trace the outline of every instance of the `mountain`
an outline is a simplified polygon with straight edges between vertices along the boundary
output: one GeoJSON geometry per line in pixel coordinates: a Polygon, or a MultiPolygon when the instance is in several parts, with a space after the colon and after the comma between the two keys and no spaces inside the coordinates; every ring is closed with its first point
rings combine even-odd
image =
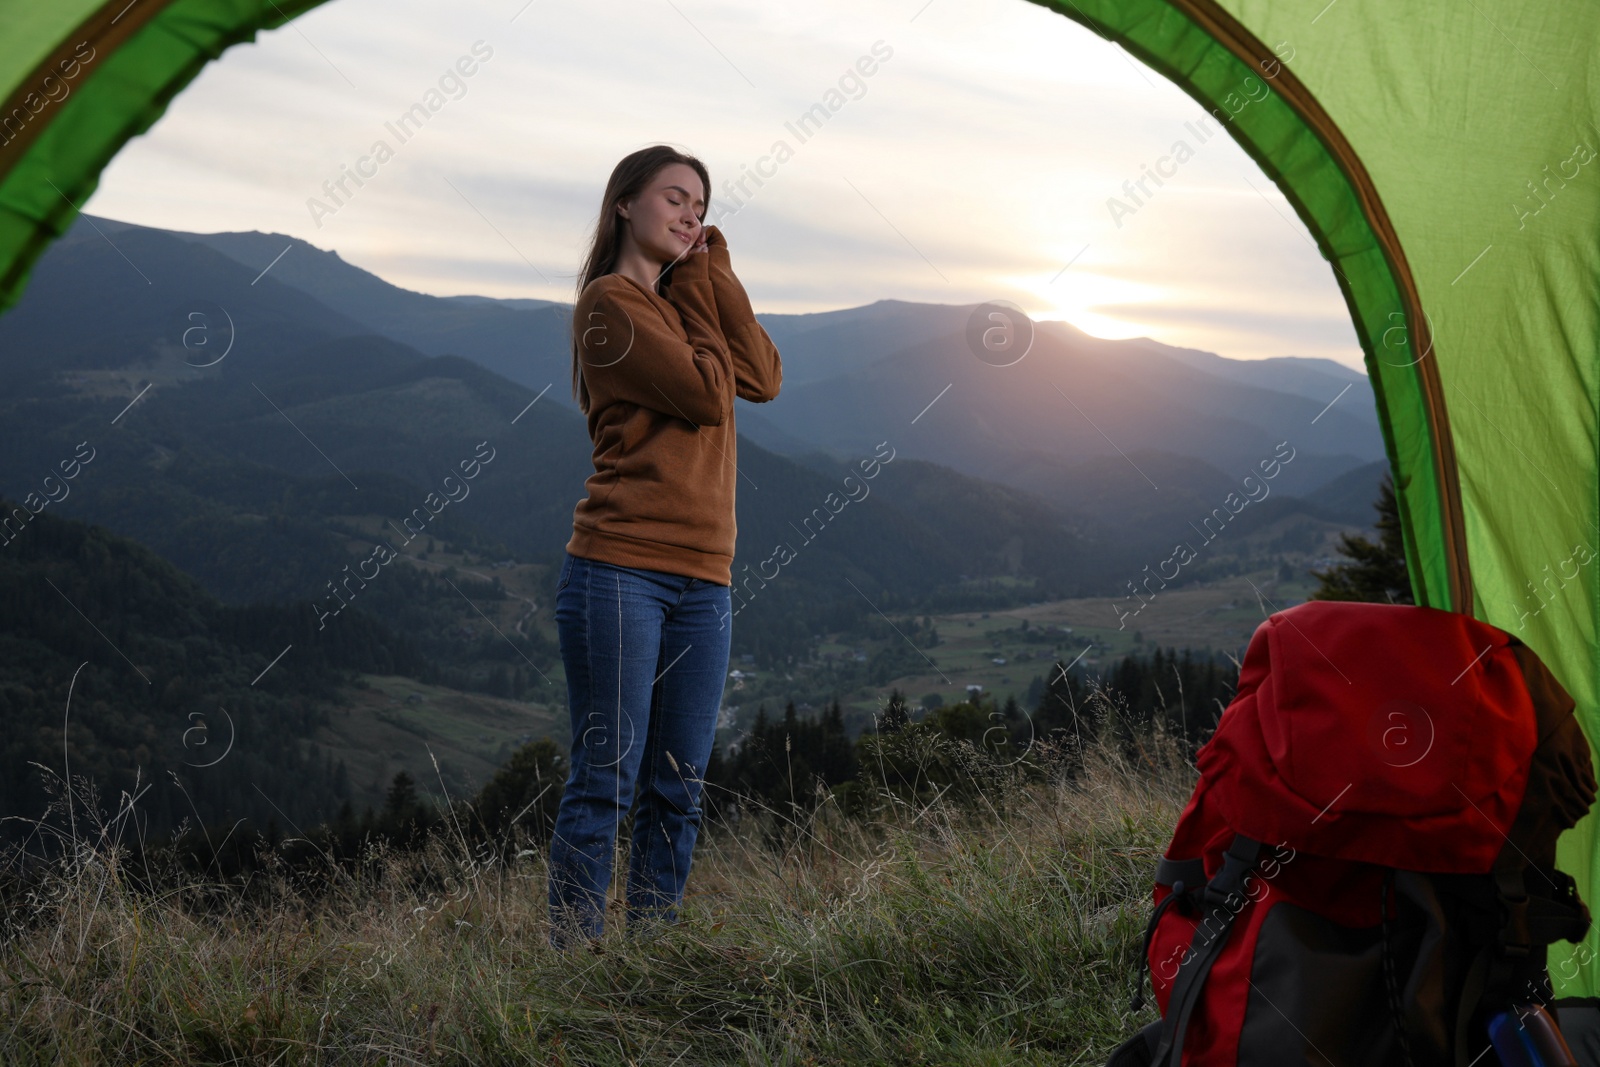
{"type": "MultiPolygon", "coordinates": [[[[300,741],[329,723],[338,683],[347,672],[419,673],[425,665],[413,641],[370,616],[354,617],[322,634],[308,605],[226,607],[175,567],[140,546],[104,529],[10,501],[0,502],[6,516],[30,515],[0,551],[0,599],[8,606],[0,621],[0,807],[8,815],[41,818],[50,798],[39,764],[60,778],[86,776],[96,783],[106,815],[116,812],[118,795],[139,796],[140,831],[167,832],[199,807],[210,825],[250,816],[263,828],[274,815],[296,821],[326,818],[349,793],[338,764],[300,741]]],[[[22,821],[6,820],[0,834],[13,842],[29,833],[22,821]]]]}
{"type": "Polygon", "coordinates": [[[228,257],[253,273],[270,268],[266,275],[315,299],[361,325],[362,331],[389,338],[426,355],[459,354],[514,382],[538,390],[555,382],[549,400],[576,410],[570,396],[570,305],[534,300],[495,300],[479,297],[439,297],[403,289],[346,262],[336,252],[319,249],[301,240],[276,234],[253,232],[174,235],[228,257]]]}
{"type": "Polygon", "coordinates": [[[1339,521],[1366,528],[1374,528],[1380,484],[1389,471],[1388,464],[1385,460],[1371,463],[1346,473],[1320,487],[1308,497],[1307,501],[1339,521]]]}
{"type": "MultiPolygon", "coordinates": [[[[1164,531],[1176,530],[1214,506],[1281,441],[1296,454],[1274,489],[1285,496],[1303,495],[1384,456],[1373,395],[1365,375],[1330,360],[1295,357],[1242,361],[1145,339],[1102,341],[1061,322],[1039,322],[1033,350],[1016,366],[998,368],[976,359],[964,338],[973,307],[882,300],[860,307],[811,314],[758,316],[785,356],[785,390],[774,404],[740,407],[742,436],[769,450],[796,458],[815,451],[841,460],[888,438],[896,420],[906,429],[893,439],[901,454],[1033,493],[1065,519],[1099,518],[1103,535],[1119,542],[1132,522],[1154,522],[1164,531]]],[[[326,252],[278,234],[178,235],[210,246],[257,270],[289,247],[272,271],[353,318],[425,352],[454,352],[529,386],[554,385],[547,400],[570,405],[569,305],[477,297],[441,298],[400,290],[326,252]]]]}
{"type": "Polygon", "coordinates": [[[851,375],[895,352],[964,331],[972,307],[919,303],[885,299],[860,307],[799,315],[759,314],[758,318],[782,353],[785,366],[784,389],[851,375]]]}
{"type": "MultiPolygon", "coordinates": [[[[539,396],[538,459],[514,498],[485,528],[503,548],[529,559],[563,539],[577,485],[587,473],[587,445],[568,396],[567,305],[471,297],[441,298],[403,290],[306,243],[271,234],[182,234],[86,218],[41,262],[35,292],[0,323],[0,345],[36,353],[0,371],[28,370],[41,397],[65,388],[131,397],[158,365],[169,366],[171,383],[197,374],[201,346],[173,344],[194,332],[181,308],[205,306],[219,323],[226,314],[240,345],[218,376],[236,385],[232,400],[199,389],[206,410],[189,415],[230,445],[229,456],[310,478],[335,471],[299,417],[352,446],[345,460],[369,463],[417,483],[433,449],[394,445],[395,428],[431,416],[438,429],[483,423],[492,408],[502,418],[539,396]],[[322,396],[299,414],[260,406],[279,403],[259,380],[244,391],[237,365],[271,352],[261,376],[307,372],[288,399],[322,396]],[[86,274],[84,257],[99,257],[109,314],[93,320],[71,313],[86,274]],[[98,343],[102,369],[66,384],[44,370],[80,360],[98,343]],[[139,351],[151,362],[140,376],[110,374],[139,351]],[[495,364],[533,390],[505,389],[495,364]],[[153,272],[166,303],[153,300],[143,274],[153,272]],[[415,417],[410,406],[426,396],[435,414],[415,417]]],[[[1149,341],[1104,341],[1054,321],[1039,324],[1033,350],[1013,367],[990,367],[965,346],[967,308],[880,300],[864,307],[807,315],[761,316],[785,354],[785,389],[773,404],[738,406],[743,440],[810,465],[809,454],[844,462],[886,441],[901,454],[1023,492],[1047,504],[1056,521],[1115,552],[1132,550],[1129,542],[1159,543],[1214,507],[1282,442],[1295,452],[1272,488],[1281,498],[1303,495],[1383,455],[1365,378],[1326,360],[1238,361],[1149,341]]]]}
{"type": "MultiPolygon", "coordinates": [[[[59,510],[137,539],[181,567],[228,603],[299,600],[332,607],[334,585],[370,552],[376,537],[399,537],[401,522],[475,455],[493,455],[461,500],[427,522],[427,549],[413,545],[419,566],[391,570],[362,590],[357,606],[403,626],[455,684],[491,687],[496,670],[508,670],[548,700],[558,652],[549,613],[521,605],[548,603],[548,572],[560,561],[592,450],[578,414],[459,355],[429,356],[365,327],[275,276],[295,252],[264,274],[200,243],[152,229],[79,226],[47,254],[20,306],[0,320],[0,348],[15,387],[0,402],[0,491],[27,492],[43,469],[87,439],[103,454],[59,510]],[[476,606],[425,566],[431,550],[443,567],[511,560],[512,566],[480,582],[492,622],[503,630],[533,612],[514,642],[480,633],[476,606]],[[57,326],[85,291],[96,292],[108,311],[88,326],[83,315],[57,326]],[[210,347],[201,352],[187,315],[162,308],[204,307],[210,347]],[[51,365],[52,346],[65,334],[74,354],[67,370],[51,365]]],[[[1030,494],[927,465],[912,479],[897,459],[861,503],[804,545],[801,561],[742,617],[737,651],[803,655],[816,629],[873,613],[873,605],[989,596],[969,583],[1022,577],[1059,596],[1103,582],[1087,535],[1030,494]],[[971,513],[945,521],[928,505],[941,499],[964,500],[971,513]]],[[[739,570],[761,562],[845,484],[837,459],[802,465],[745,439],[740,441],[739,570]]],[[[873,455],[872,440],[852,460],[873,455]]]]}
{"type": "MultiPolygon", "coordinates": [[[[297,238],[255,231],[200,234],[171,232],[174,236],[214,249],[251,270],[267,269],[278,281],[303,291],[370,330],[432,355],[460,354],[520,384],[540,389],[550,382],[570,382],[570,339],[571,304],[529,299],[504,300],[477,296],[438,297],[399,288],[343,260],[337,252],[323,250],[297,238]]],[[[785,356],[785,386],[847,373],[881,354],[963,328],[970,308],[881,300],[865,307],[809,314],[757,316],[785,356]]],[[[559,402],[573,406],[569,388],[559,393],[559,402]]]]}
{"type": "MultiPolygon", "coordinates": [[[[586,427],[567,396],[566,305],[409,293],[314,247],[269,234],[190,235],[85,217],[39,261],[23,300],[0,320],[0,495],[26,503],[0,535],[0,592],[15,609],[0,629],[0,719],[7,727],[5,811],[36,811],[42,796],[24,768],[49,758],[72,674],[85,662],[66,736],[72,763],[131,790],[127,770],[174,771],[207,812],[266,813],[253,781],[294,821],[341,799],[371,803],[396,765],[425,780],[419,747],[446,754],[449,788],[485,772],[525,733],[559,733],[567,710],[552,605],[554,576],[592,458],[586,427]],[[177,767],[172,737],[206,737],[222,707],[249,745],[232,778],[177,767]]],[[[735,658],[766,669],[812,656],[822,634],[893,632],[910,614],[1001,609],[1034,600],[1112,595],[1252,484],[1267,489],[1183,575],[1186,582],[1243,572],[1322,544],[1340,526],[1368,525],[1382,465],[1364,380],[1312,360],[1240,362],[1148,342],[1104,341],[1046,322],[1024,360],[1001,368],[977,360],[964,341],[970,308],[882,301],[838,312],[762,317],[785,355],[785,391],[770,405],[739,404],[735,658]],[[1282,459],[1269,479],[1258,464],[1282,459]]],[[[160,819],[181,819],[182,794],[162,791],[160,819]]]]}
{"type": "MultiPolygon", "coordinates": [[[[1158,388],[1164,399],[1163,410],[1150,410],[1153,423],[1173,426],[1167,408],[1178,408],[1180,432],[1123,441],[1111,434],[1059,443],[1051,431],[1063,413],[1050,407],[1005,413],[1016,441],[989,441],[984,452],[1001,454],[963,464],[961,447],[924,452],[917,441],[908,442],[909,453],[988,478],[1028,450],[1078,457],[1085,448],[1106,454],[1144,448],[1196,457],[1221,470],[1251,462],[1239,449],[1238,422],[1251,424],[1275,436],[1316,420],[1304,451],[1316,456],[1291,474],[1289,485],[1300,493],[1383,454],[1373,394],[1365,375],[1330,360],[1294,357],[1242,361],[1140,338],[1124,341],[1097,340],[1063,322],[1039,322],[1040,354],[1051,348],[1069,358],[1074,377],[1090,367],[1131,370],[1137,386],[1158,388]]],[[[252,232],[174,235],[219,251],[254,271],[263,269],[369,329],[431,355],[458,354],[536,390],[553,383],[551,402],[570,407],[570,303],[431,296],[402,289],[305,242],[281,235],[252,232]]],[[[965,351],[965,332],[974,307],[881,300],[865,306],[810,314],[757,316],[785,356],[784,402],[749,412],[741,427],[749,438],[790,456],[816,448],[839,449],[838,426],[855,418],[818,422],[816,411],[838,410],[834,400],[846,397],[861,406],[932,384],[941,353],[965,351]],[[896,369],[883,373],[880,364],[900,356],[896,369]]],[[[1044,383],[1021,369],[1012,374],[1024,391],[1044,383]]],[[[1130,385],[1125,374],[1115,387],[1130,385]]]]}
{"type": "Polygon", "coordinates": [[[1254,360],[1233,360],[1200,350],[1171,346],[1146,338],[1136,338],[1135,342],[1202,372],[1255,387],[1303,397],[1327,403],[1337,402],[1347,415],[1377,425],[1375,402],[1367,375],[1330,359],[1288,356],[1254,360]]]}
{"type": "Polygon", "coordinates": [[[1096,340],[1064,324],[1043,324],[1027,357],[1007,367],[993,366],[974,357],[962,336],[950,335],[904,348],[852,373],[793,387],[786,385],[782,404],[770,404],[769,421],[792,435],[822,440],[833,455],[857,451],[886,437],[908,455],[1037,494],[1065,515],[1093,514],[1117,524],[1133,519],[1128,503],[1142,516],[1176,521],[1206,510],[1286,441],[1296,456],[1274,488],[1285,495],[1300,495],[1383,454],[1377,428],[1314,399],[1255,387],[1201,372],[1148,347],[1096,340]]]}

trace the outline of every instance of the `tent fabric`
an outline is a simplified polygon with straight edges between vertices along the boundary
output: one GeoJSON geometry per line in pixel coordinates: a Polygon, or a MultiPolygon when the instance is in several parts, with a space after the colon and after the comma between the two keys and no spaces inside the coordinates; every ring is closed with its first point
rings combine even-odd
{"type": "MultiPolygon", "coordinates": [[[[1433,7],[1366,0],[1034,0],[1122,46],[1186,91],[1246,150],[1289,200],[1332,268],[1362,345],[1395,486],[1415,600],[1421,605],[1466,613],[1515,634],[1533,648],[1572,694],[1588,737],[1600,736],[1597,614],[1600,610],[1600,488],[1597,484],[1597,377],[1600,361],[1600,80],[1591,75],[1600,5],[1564,0],[1529,7],[1502,0],[1433,7]]],[[[315,7],[323,0],[55,0],[50,4],[0,1],[0,289],[0,310],[16,303],[35,259],[69,226],[115,152],[158,119],[173,96],[226,48],[315,7]],[[95,53],[69,76],[60,64],[88,52],[95,53]]],[[[1551,960],[1558,996],[1594,996],[1600,988],[1600,931],[1579,948],[1554,947],[1551,960]]],[[[1600,894],[1594,813],[1562,837],[1559,860],[1591,902],[1600,894]]]]}
{"type": "Polygon", "coordinates": [[[323,2],[317,0],[115,0],[111,2],[0,0],[0,25],[6,28],[0,51],[0,251],[0,310],[19,299],[31,267],[51,241],[63,234],[97,186],[101,171],[128,140],[146,130],[163,114],[170,100],[229,45],[252,40],[259,30],[275,27],[323,2]]]}

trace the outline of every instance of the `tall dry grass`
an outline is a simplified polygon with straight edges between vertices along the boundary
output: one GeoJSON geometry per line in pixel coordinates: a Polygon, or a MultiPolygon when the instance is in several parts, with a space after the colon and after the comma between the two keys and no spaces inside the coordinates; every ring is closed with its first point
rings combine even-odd
{"type": "Polygon", "coordinates": [[[647,938],[628,936],[615,916],[595,947],[564,955],[547,947],[546,859],[532,848],[503,864],[470,847],[449,820],[412,854],[374,849],[368,874],[351,875],[329,864],[312,887],[280,867],[268,866],[270,905],[245,904],[193,875],[155,894],[134,889],[112,826],[78,815],[72,848],[5,917],[0,952],[0,1061],[9,1066],[39,1064],[941,1064],[984,1065],[1097,1063],[1154,1010],[1135,1018],[1127,1010],[1155,864],[1194,778],[1174,746],[1156,742],[1134,762],[1102,747],[1090,750],[1081,776],[1044,782],[991,766],[975,799],[914,805],[882,793],[871,817],[847,817],[827,798],[777,848],[767,811],[732,828],[705,825],[678,924],[647,938]]]}

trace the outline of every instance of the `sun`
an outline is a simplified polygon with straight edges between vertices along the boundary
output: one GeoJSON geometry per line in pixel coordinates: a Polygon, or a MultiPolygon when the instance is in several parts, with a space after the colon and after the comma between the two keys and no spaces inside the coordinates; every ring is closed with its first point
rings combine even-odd
{"type": "MultiPolygon", "coordinates": [[[[1064,269],[1058,269],[1048,274],[1029,274],[1006,279],[1010,284],[1036,298],[1032,303],[1043,310],[1029,313],[1037,320],[1063,320],[1090,335],[1104,339],[1125,339],[1152,335],[1154,326],[1126,313],[1141,306],[1159,305],[1173,295],[1169,288],[1097,271],[1096,264],[1080,258],[1064,269]]],[[[1072,259],[1070,253],[1059,261],[1066,262],[1072,259]]]]}

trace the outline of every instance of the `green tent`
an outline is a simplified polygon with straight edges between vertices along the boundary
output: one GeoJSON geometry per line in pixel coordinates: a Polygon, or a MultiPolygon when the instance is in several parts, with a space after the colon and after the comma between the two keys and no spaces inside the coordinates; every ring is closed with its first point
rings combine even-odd
{"type": "MultiPolygon", "coordinates": [[[[1600,5],[1566,0],[1531,6],[1496,0],[1430,5],[1357,0],[1065,0],[1048,6],[1122,46],[1183,88],[1253,157],[1293,204],[1335,272],[1363,346],[1397,492],[1416,603],[1469,613],[1520,636],[1543,657],[1574,696],[1591,739],[1600,735],[1596,664],[1600,610],[1597,509],[1597,371],[1600,367],[1600,170],[1596,88],[1586,75],[1600,25],[1600,5]]],[[[223,49],[316,6],[321,0],[60,0],[49,4],[0,0],[0,96],[0,308],[14,303],[42,249],[67,228],[116,150],[158,118],[168,101],[223,49]]],[[[1555,946],[1550,963],[1559,996],[1594,996],[1600,986],[1599,938],[1581,947],[1555,946]]],[[[1560,860],[1592,903],[1600,898],[1600,866],[1593,815],[1564,837],[1560,860]]]]}

